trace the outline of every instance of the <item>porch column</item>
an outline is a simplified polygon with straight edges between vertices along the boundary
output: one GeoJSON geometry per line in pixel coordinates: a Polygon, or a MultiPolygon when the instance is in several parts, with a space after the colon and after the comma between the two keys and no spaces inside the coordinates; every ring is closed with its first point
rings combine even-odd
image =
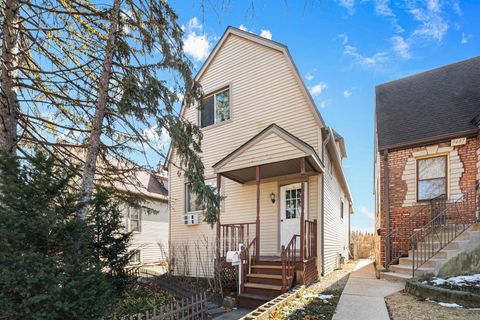
{"type": "Polygon", "coordinates": [[[260,237],[260,185],[260,167],[258,164],[256,167],[256,186],[257,188],[256,195],[256,244],[255,249],[256,247],[255,254],[257,259],[259,258],[260,237]]]}
{"type": "Polygon", "coordinates": [[[301,158],[300,159],[300,163],[301,185],[301,207],[300,228],[300,241],[301,239],[300,248],[300,260],[302,261],[304,260],[305,250],[305,229],[304,200],[304,192],[305,186],[304,188],[305,172],[305,158],[303,157],[301,158]]]}
{"type": "MultiPolygon", "coordinates": [[[[217,261],[219,261],[220,257],[220,243],[221,245],[220,236],[221,231],[220,216],[220,203],[219,203],[217,215],[216,230],[216,251],[217,261]]],[[[221,188],[221,174],[217,173],[216,179],[217,191],[220,196],[221,188]]]]}

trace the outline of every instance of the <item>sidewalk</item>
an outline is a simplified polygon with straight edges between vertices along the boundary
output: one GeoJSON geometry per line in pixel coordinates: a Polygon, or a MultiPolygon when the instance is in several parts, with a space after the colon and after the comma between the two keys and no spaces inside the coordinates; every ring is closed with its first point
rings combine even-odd
{"type": "Polygon", "coordinates": [[[375,272],[372,261],[368,260],[360,260],[351,274],[349,278],[346,286],[340,298],[333,320],[390,320],[384,299],[387,296],[403,289],[405,285],[404,283],[376,279],[375,272]]]}

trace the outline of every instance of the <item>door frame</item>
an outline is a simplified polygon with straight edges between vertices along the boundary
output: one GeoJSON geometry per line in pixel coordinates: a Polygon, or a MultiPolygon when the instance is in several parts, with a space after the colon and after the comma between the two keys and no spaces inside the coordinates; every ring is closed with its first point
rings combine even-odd
{"type": "MultiPolygon", "coordinates": [[[[281,203],[282,199],[281,190],[282,187],[294,184],[301,183],[301,179],[299,177],[298,179],[294,179],[282,181],[278,181],[277,186],[277,244],[277,249],[279,256],[281,253],[281,245],[282,247],[281,240],[281,207],[282,207],[281,203]]],[[[310,196],[310,191],[309,176],[307,176],[304,182],[306,188],[305,192],[306,198],[305,207],[306,205],[305,219],[308,219],[310,208],[310,202],[309,204],[310,196]]]]}

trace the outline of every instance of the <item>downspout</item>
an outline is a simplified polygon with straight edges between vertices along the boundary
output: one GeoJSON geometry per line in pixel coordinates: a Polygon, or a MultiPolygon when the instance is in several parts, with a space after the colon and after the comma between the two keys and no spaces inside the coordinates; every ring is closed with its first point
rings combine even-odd
{"type": "Polygon", "coordinates": [[[390,263],[390,239],[389,235],[390,231],[390,216],[389,193],[389,174],[388,153],[388,149],[384,151],[384,187],[385,209],[385,216],[386,214],[385,223],[385,236],[386,234],[385,241],[385,266],[387,270],[390,263]]]}
{"type": "MultiPolygon", "coordinates": [[[[325,272],[325,265],[324,260],[325,262],[324,241],[324,210],[325,204],[324,206],[325,192],[325,172],[323,172],[322,175],[322,181],[321,179],[322,184],[321,189],[322,187],[321,202],[321,257],[322,269],[321,276],[324,276],[325,272]]],[[[330,132],[327,128],[327,130],[324,130],[326,135],[325,139],[322,144],[322,161],[325,165],[325,158],[326,146],[330,139],[330,132]]]]}

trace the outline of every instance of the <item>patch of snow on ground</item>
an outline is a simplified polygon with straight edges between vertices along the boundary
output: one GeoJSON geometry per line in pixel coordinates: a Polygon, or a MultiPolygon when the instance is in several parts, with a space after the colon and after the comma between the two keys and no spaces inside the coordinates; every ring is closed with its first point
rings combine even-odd
{"type": "Polygon", "coordinates": [[[438,304],[444,307],[453,308],[461,308],[463,307],[455,303],[450,303],[438,302],[438,304]]]}
{"type": "Polygon", "coordinates": [[[308,294],[304,294],[303,297],[308,298],[314,298],[322,300],[326,300],[330,299],[334,297],[334,295],[330,294],[325,294],[327,295],[321,294],[316,294],[306,293],[308,294]]]}
{"type": "Polygon", "coordinates": [[[468,284],[476,284],[476,286],[480,285],[480,274],[473,274],[475,275],[471,275],[461,276],[451,277],[447,279],[438,278],[434,278],[431,282],[435,285],[443,285],[447,283],[454,285],[462,286],[468,284]]]}

